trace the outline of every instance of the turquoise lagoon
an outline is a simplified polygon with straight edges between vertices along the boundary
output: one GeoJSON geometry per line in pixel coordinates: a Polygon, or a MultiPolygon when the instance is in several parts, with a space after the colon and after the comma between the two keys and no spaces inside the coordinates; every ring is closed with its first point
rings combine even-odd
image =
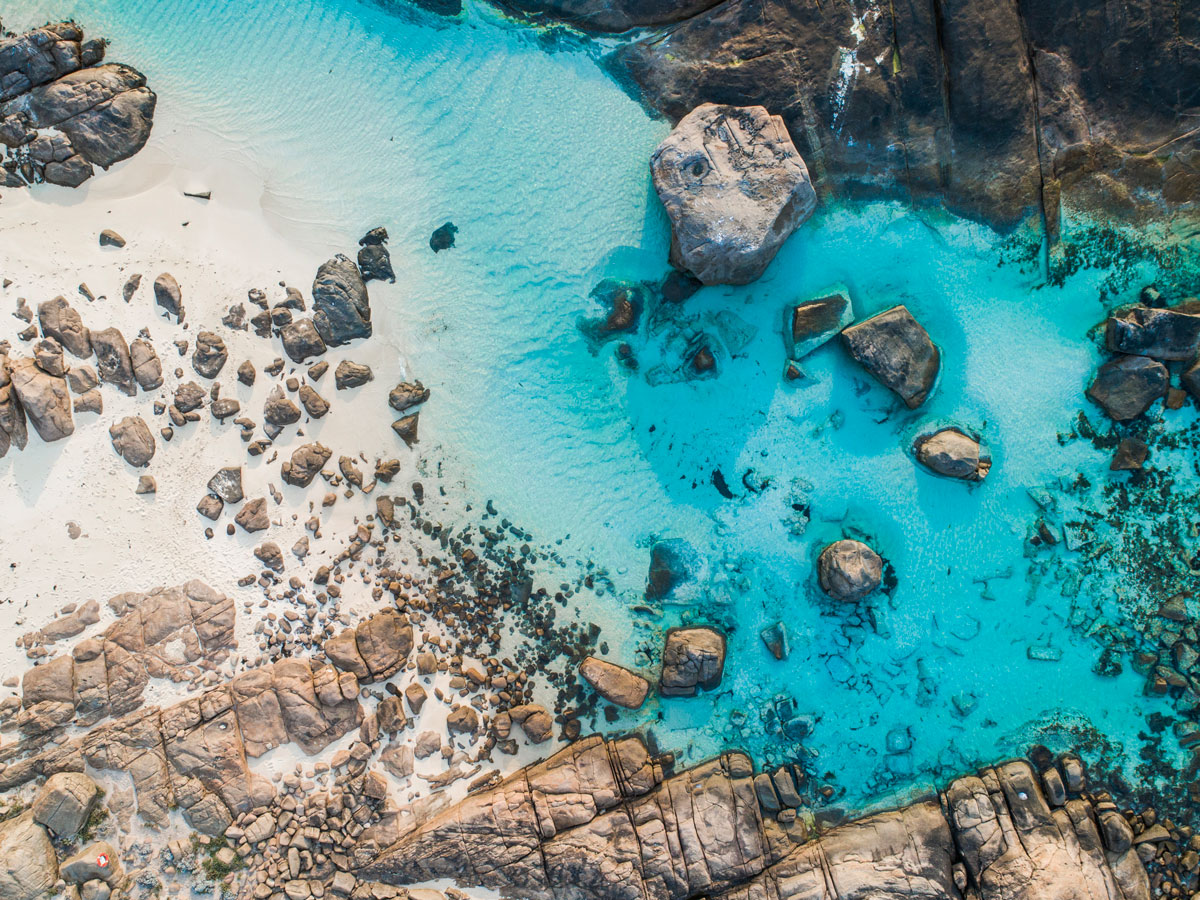
{"type": "MultiPolygon", "coordinates": [[[[10,28],[71,15],[112,41],[110,53],[145,70],[161,101],[147,158],[212,172],[213,164],[246,173],[271,224],[319,257],[346,248],[371,225],[386,224],[403,300],[374,314],[391,322],[410,372],[435,391],[421,421],[428,468],[464,506],[486,500],[579,567],[590,561],[608,577],[606,589],[575,595],[580,617],[601,624],[613,660],[653,670],[664,627],[686,621],[714,621],[729,630],[729,658],[721,688],[698,699],[661,701],[598,728],[649,728],[662,748],[690,761],[739,745],[764,762],[798,756],[838,788],[837,803],[860,808],[1043,741],[1056,750],[1084,742],[1093,727],[1111,740],[1116,760],[1135,765],[1149,716],[1171,712],[1166,700],[1144,696],[1141,675],[1095,675],[1100,646],[1069,623],[1117,612],[1120,576],[1101,567],[1078,597],[1056,577],[1032,572],[1027,540],[1044,502],[1083,472],[1097,486],[1110,479],[1107,455],[1084,441],[1058,442],[1081,410],[1102,421],[1081,395],[1100,356],[1088,330],[1149,280],[1185,280],[1191,261],[1164,275],[1150,261],[1081,269],[1058,285],[1047,284],[1038,256],[978,225],[891,204],[826,206],[788,242],[763,279],[745,288],[707,288],[630,339],[643,365],[633,374],[617,364],[611,343],[594,351],[577,324],[602,312],[588,295],[602,278],[658,280],[667,272],[668,227],[650,186],[647,158],[670,126],[649,116],[598,67],[599,48],[511,25],[486,7],[470,5],[459,20],[445,20],[406,6],[373,3],[164,0],[17,0],[5,17],[10,28]],[[783,383],[783,306],[835,282],[848,284],[859,318],[902,301],[924,323],[944,353],[940,384],[924,409],[907,412],[830,343],[805,361],[805,380],[783,383]],[[868,627],[820,599],[812,573],[821,545],[845,533],[865,535],[895,568],[896,589],[875,604],[868,627]],[[995,465],[985,484],[970,487],[936,478],[916,468],[906,449],[920,429],[946,422],[979,429],[992,449],[995,465]],[[684,538],[702,561],[701,575],[679,604],[639,612],[652,542],[684,538]],[[718,342],[719,377],[688,383],[646,375],[688,334],[700,331],[718,342]],[[774,734],[764,713],[786,698],[803,726],[787,739],[774,734]],[[792,653],[781,663],[768,654],[758,631],[785,622],[792,653]],[[428,234],[447,219],[459,226],[457,248],[434,256],[428,234]],[[719,469],[736,495],[728,500],[711,483],[719,469]]],[[[1197,489],[1192,450],[1174,459],[1180,488],[1197,489]]],[[[1193,408],[1166,414],[1166,429],[1182,431],[1197,421],[1193,408]]],[[[1058,548],[1067,568],[1085,572],[1084,553],[1058,548]]]]}

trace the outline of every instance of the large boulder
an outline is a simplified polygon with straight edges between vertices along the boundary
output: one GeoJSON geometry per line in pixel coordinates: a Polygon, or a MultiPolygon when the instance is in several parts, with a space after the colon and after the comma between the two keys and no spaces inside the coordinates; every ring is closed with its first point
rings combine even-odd
{"type": "Polygon", "coordinates": [[[710,691],[719,684],[723,674],[726,646],[725,636],[713,628],[705,627],[672,628],[667,634],[663,652],[660,690],[663,696],[690,697],[696,695],[698,687],[710,691]]]}
{"type": "Polygon", "coordinates": [[[69,839],[74,836],[87,821],[99,797],[100,789],[92,778],[81,772],[60,772],[51,776],[37,794],[32,805],[33,820],[49,829],[56,837],[69,839]]]}
{"type": "Polygon", "coordinates": [[[318,333],[327,346],[338,346],[355,339],[369,337],[372,333],[371,312],[367,290],[357,265],[342,253],[319,266],[313,285],[312,294],[314,310],[313,322],[318,333]]]}
{"type": "Polygon", "coordinates": [[[10,375],[12,386],[20,403],[21,408],[43,441],[50,442],[64,438],[74,433],[71,402],[66,379],[49,375],[36,366],[34,359],[17,359],[10,364],[10,375]]]}
{"type": "Polygon", "coordinates": [[[119,881],[122,874],[122,868],[116,850],[107,841],[97,841],[81,848],[74,854],[63,860],[61,867],[61,875],[69,884],[82,884],[97,879],[109,884],[119,881]]]}
{"type": "Polygon", "coordinates": [[[317,330],[312,319],[308,318],[302,318],[288,323],[282,326],[279,333],[285,352],[294,363],[301,363],[311,357],[322,355],[326,352],[326,344],[317,330]]]}
{"type": "Polygon", "coordinates": [[[644,702],[649,690],[649,682],[639,675],[625,668],[589,655],[580,666],[580,674],[597,693],[610,703],[630,709],[639,709],[644,702]]]}
{"type": "Polygon", "coordinates": [[[1198,359],[1181,375],[1180,380],[1182,385],[1192,397],[1195,401],[1200,402],[1200,359],[1198,359]]]}
{"type": "Polygon", "coordinates": [[[1165,394],[1169,385],[1169,373],[1162,363],[1144,356],[1122,356],[1103,364],[1086,393],[1088,397],[1101,406],[1109,417],[1117,421],[1128,421],[1145,412],[1157,399],[1165,394]]]}
{"type": "Polygon", "coordinates": [[[982,481],[992,466],[990,455],[977,440],[958,428],[948,427],[919,437],[914,444],[914,452],[919,462],[936,473],[953,478],[970,481],[982,481]]]}
{"type": "Polygon", "coordinates": [[[302,445],[293,452],[291,458],[282,463],[281,472],[284,482],[297,487],[308,487],[330,458],[333,451],[317,442],[302,445]]]}
{"type": "Polygon", "coordinates": [[[109,431],[114,449],[126,462],[135,467],[146,467],[153,458],[156,449],[154,438],[142,417],[126,417],[110,427],[109,431]]]}
{"type": "Polygon", "coordinates": [[[909,408],[917,408],[925,401],[937,378],[940,367],[940,354],[926,331],[904,306],[896,306],[845,329],[842,334],[846,347],[855,360],[882,384],[897,394],[909,408]]]}
{"type": "Polygon", "coordinates": [[[59,875],[55,850],[45,829],[35,821],[31,811],[0,824],[0,899],[5,900],[41,900],[54,894],[53,887],[59,875]]]}
{"type": "Polygon", "coordinates": [[[790,360],[799,360],[827,342],[854,321],[854,313],[848,292],[845,287],[840,285],[818,296],[787,308],[785,312],[784,332],[787,355],[790,360]]]}
{"type": "Polygon", "coordinates": [[[790,234],[812,213],[817,201],[807,168],[794,146],[782,119],[760,106],[740,107],[705,103],[686,115],[656,150],[650,161],[654,185],[672,223],[671,263],[707,284],[744,284],[757,280],[790,234]]]}
{"type": "Polygon", "coordinates": [[[136,396],[138,389],[130,349],[119,329],[111,328],[91,332],[91,342],[97,358],[97,368],[101,381],[112,384],[128,396],[136,396]]]}
{"type": "Polygon", "coordinates": [[[882,558],[867,545],[856,540],[844,539],[828,545],[821,553],[818,560],[818,576],[821,587],[827,594],[835,599],[848,602],[857,601],[877,589],[882,581],[882,558]]]}
{"type": "Polygon", "coordinates": [[[1175,310],[1135,306],[1117,313],[1108,319],[1106,327],[1106,340],[1109,349],[1115,352],[1149,357],[1161,360],[1191,360],[1200,350],[1200,315],[1175,310]]]}
{"type": "Polygon", "coordinates": [[[74,23],[64,22],[47,25],[13,37],[0,37],[0,102],[11,100],[35,86],[49,82],[79,68],[82,63],[80,43],[83,37],[83,30],[74,23]]]}
{"type": "Polygon", "coordinates": [[[149,136],[156,100],[155,94],[147,87],[145,76],[130,67],[118,64],[105,64],[68,73],[56,81],[31,89],[26,106],[31,124],[37,128],[55,128],[65,135],[79,154],[90,163],[106,168],[135,154],[144,146],[149,136]]]}
{"type": "Polygon", "coordinates": [[[150,342],[142,338],[137,338],[130,345],[130,355],[135,379],[142,390],[147,392],[156,390],[163,385],[163,378],[161,361],[150,342]]]}
{"type": "Polygon", "coordinates": [[[60,296],[38,304],[38,319],[43,335],[55,338],[64,348],[75,356],[84,359],[91,358],[92,349],[89,331],[82,321],[80,314],[72,308],[65,298],[60,296]]]}

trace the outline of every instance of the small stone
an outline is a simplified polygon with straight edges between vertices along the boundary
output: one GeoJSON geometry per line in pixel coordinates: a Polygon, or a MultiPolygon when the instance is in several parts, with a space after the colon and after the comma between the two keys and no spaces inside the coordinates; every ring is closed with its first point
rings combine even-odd
{"type": "Polygon", "coordinates": [[[109,246],[117,248],[122,248],[126,246],[126,240],[116,232],[110,229],[103,229],[99,236],[99,246],[109,246]]]}

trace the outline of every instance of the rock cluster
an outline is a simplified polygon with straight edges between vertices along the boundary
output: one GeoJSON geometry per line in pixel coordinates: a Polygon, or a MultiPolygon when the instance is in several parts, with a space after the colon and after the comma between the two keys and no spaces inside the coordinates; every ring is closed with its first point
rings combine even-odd
{"type": "Polygon", "coordinates": [[[1038,774],[1026,761],[1010,762],[955,781],[940,798],[858,820],[811,838],[795,810],[791,778],[757,775],[749,758],[733,752],[671,776],[635,737],[608,742],[592,736],[431,818],[388,848],[370,847],[372,860],[358,870],[359,877],[403,885],[449,877],[465,887],[483,887],[531,898],[678,900],[701,895],[719,900],[890,897],[1017,899],[1032,897],[1150,899],[1150,884],[1126,823],[1111,804],[1086,794],[1083,782],[1069,775],[1082,769],[1073,758],[1038,774]]]}
{"type": "Polygon", "coordinates": [[[50,24],[17,36],[0,33],[0,147],[5,151],[0,160],[3,187],[18,187],[41,182],[76,187],[94,175],[94,166],[106,168],[137,153],[149,138],[156,101],[142,74],[123,64],[103,64],[105,40],[85,39],[83,30],[73,22],[50,24]]]}
{"type": "Polygon", "coordinates": [[[654,185],[672,223],[671,263],[693,275],[704,284],[746,284],[758,278],[793,231],[810,216],[817,202],[805,163],[796,150],[783,120],[759,106],[736,107],[705,103],[686,115],[656,150],[650,161],[654,185]]]}

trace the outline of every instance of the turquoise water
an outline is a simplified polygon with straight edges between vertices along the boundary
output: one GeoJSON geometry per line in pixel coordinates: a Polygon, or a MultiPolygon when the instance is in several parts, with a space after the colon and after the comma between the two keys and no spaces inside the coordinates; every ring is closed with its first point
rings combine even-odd
{"type": "MultiPolygon", "coordinates": [[[[680,621],[717,621],[731,631],[726,677],[718,692],[693,700],[655,701],[607,728],[651,726],[660,746],[693,760],[737,744],[768,760],[802,752],[816,773],[832,772],[850,807],[1025,748],[1035,739],[1066,747],[1063,731],[1095,726],[1135,759],[1147,715],[1169,711],[1165,701],[1144,697],[1139,675],[1102,678],[1092,673],[1100,649],[1068,628],[1069,605],[1056,584],[1030,581],[1025,539],[1039,512],[1028,492],[1085,473],[1106,480],[1108,457],[1082,441],[1060,446],[1056,435],[1071,428],[1099,354],[1086,333],[1106,312],[1100,291],[1111,272],[1087,269],[1052,288],[1036,264],[1011,261],[1013,246],[984,228],[888,205],[824,208],[790,240],[762,280],[746,288],[706,289],[629,340],[644,365],[633,374],[615,362],[612,343],[594,353],[577,322],[601,312],[588,295],[601,278],[657,280],[665,274],[669,229],[650,186],[647,159],[669,126],[648,116],[599,70],[593,50],[557,47],[477,6],[453,23],[410,9],[349,2],[132,2],[125,0],[18,1],[5,16],[8,28],[71,15],[111,41],[110,56],[141,67],[161,97],[154,138],[143,156],[201,170],[222,163],[264,184],[259,202],[272,224],[320,257],[385,223],[403,300],[376,313],[377,333],[435,393],[422,418],[422,446],[430,464],[465,501],[491,498],[502,512],[576,561],[590,560],[607,572],[612,588],[582,599],[580,615],[602,624],[614,661],[652,666],[663,628],[680,621]],[[902,301],[925,325],[944,353],[941,381],[929,404],[914,413],[901,408],[831,343],[805,361],[806,380],[783,383],[783,306],[835,282],[848,284],[859,318],[902,301]],[[898,587],[875,604],[871,627],[820,599],[811,573],[819,547],[849,531],[865,536],[894,567],[898,587]],[[979,430],[991,448],[995,465],[985,484],[969,487],[920,472],[905,451],[918,431],[948,422],[979,430]],[[703,576],[684,604],[638,613],[652,541],[685,538],[703,561],[703,576]],[[719,378],[665,385],[647,372],[700,331],[718,342],[719,378]],[[762,712],[785,695],[811,730],[797,743],[771,734],[762,712]],[[792,650],[784,663],[771,658],[757,634],[775,621],[785,622],[792,650]],[[459,227],[456,249],[434,256],[426,246],[431,230],[448,219],[459,227]],[[754,494],[740,486],[748,468],[770,485],[754,494]],[[710,483],[718,468],[737,496],[726,500],[710,483]],[[1057,663],[1029,659],[1031,645],[1062,654],[1057,663]]],[[[1155,273],[1147,264],[1115,299],[1130,299],[1155,273]]],[[[1195,421],[1191,408],[1172,414],[1177,424],[1195,421]]]]}

